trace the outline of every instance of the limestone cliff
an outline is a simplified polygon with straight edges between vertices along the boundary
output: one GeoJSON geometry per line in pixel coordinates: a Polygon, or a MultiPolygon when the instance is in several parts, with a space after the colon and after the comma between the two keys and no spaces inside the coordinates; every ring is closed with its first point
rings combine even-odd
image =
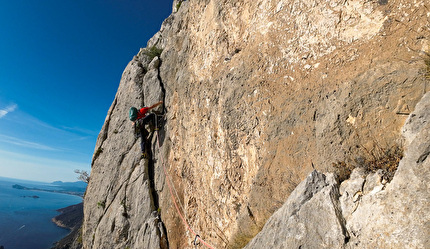
{"type": "MultiPolygon", "coordinates": [[[[314,169],[325,172],[333,171],[333,162],[360,163],[364,147],[368,151],[375,147],[403,147],[401,127],[420,99],[428,90],[429,64],[430,6],[426,0],[380,0],[376,1],[344,0],[277,1],[265,0],[247,1],[227,0],[175,1],[172,14],[164,21],[160,30],[134,58],[125,69],[115,97],[97,141],[92,165],[91,178],[85,198],[83,233],[83,248],[193,248],[194,232],[215,248],[241,248],[261,230],[269,217],[284,204],[291,192],[314,169]],[[154,111],[163,115],[161,131],[151,133],[150,160],[140,159],[139,140],[134,137],[127,111],[132,106],[147,106],[164,100],[164,106],[154,111]],[[177,209],[193,231],[187,228],[177,209]]],[[[330,245],[353,247],[353,243],[343,240],[330,245]]],[[[349,228],[342,224],[340,232],[347,233],[349,228]]]]}
{"type": "Polygon", "coordinates": [[[354,169],[350,178],[339,185],[332,175],[325,175],[314,171],[295,189],[286,202],[269,220],[262,231],[245,247],[252,248],[430,248],[430,242],[430,185],[430,162],[427,158],[430,153],[430,93],[427,93],[419,103],[416,110],[411,114],[403,129],[403,133],[406,139],[406,150],[404,158],[400,161],[398,169],[391,183],[383,180],[383,174],[380,170],[374,173],[368,174],[361,168],[354,169]]]}

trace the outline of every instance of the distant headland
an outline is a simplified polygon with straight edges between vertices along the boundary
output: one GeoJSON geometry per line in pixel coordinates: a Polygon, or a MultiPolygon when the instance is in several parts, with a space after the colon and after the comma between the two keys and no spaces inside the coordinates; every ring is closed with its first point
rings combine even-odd
{"type": "MultiPolygon", "coordinates": [[[[39,187],[27,187],[22,185],[16,184],[12,185],[12,188],[23,190],[39,191],[48,192],[59,193],[73,195],[83,197],[86,189],[86,183],[80,182],[70,183],[66,183],[58,181],[58,182],[51,183],[57,187],[56,189],[55,189],[50,186],[46,188],[43,188],[43,186],[39,187]]],[[[33,196],[22,196],[25,197],[39,198],[40,197],[35,195],[33,196]]]]}

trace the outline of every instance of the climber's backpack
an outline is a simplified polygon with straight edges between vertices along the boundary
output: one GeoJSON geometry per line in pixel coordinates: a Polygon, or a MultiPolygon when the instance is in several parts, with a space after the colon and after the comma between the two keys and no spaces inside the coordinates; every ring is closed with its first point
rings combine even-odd
{"type": "Polygon", "coordinates": [[[131,121],[135,121],[136,120],[138,116],[138,112],[137,108],[133,107],[131,107],[129,111],[129,118],[131,121]]]}

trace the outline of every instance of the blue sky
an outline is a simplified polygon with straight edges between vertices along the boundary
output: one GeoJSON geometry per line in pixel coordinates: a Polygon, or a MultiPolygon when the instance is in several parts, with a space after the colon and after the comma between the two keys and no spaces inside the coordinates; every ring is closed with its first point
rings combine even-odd
{"type": "Polygon", "coordinates": [[[49,182],[57,180],[68,181],[76,181],[75,169],[90,171],[90,164],[97,136],[102,126],[108,110],[114,98],[124,68],[133,57],[160,28],[162,22],[171,12],[173,0],[4,0],[0,1],[0,176],[14,178],[49,182]]]}

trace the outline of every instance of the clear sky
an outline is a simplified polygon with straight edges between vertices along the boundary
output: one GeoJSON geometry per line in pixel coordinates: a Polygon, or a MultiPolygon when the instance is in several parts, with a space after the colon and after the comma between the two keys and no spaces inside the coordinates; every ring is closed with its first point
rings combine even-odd
{"type": "Polygon", "coordinates": [[[162,22],[171,12],[173,0],[6,0],[0,0],[0,176],[14,178],[49,182],[57,180],[68,181],[77,181],[74,169],[90,171],[91,160],[97,136],[102,126],[119,84],[122,73],[127,64],[160,28],[162,22]]]}

